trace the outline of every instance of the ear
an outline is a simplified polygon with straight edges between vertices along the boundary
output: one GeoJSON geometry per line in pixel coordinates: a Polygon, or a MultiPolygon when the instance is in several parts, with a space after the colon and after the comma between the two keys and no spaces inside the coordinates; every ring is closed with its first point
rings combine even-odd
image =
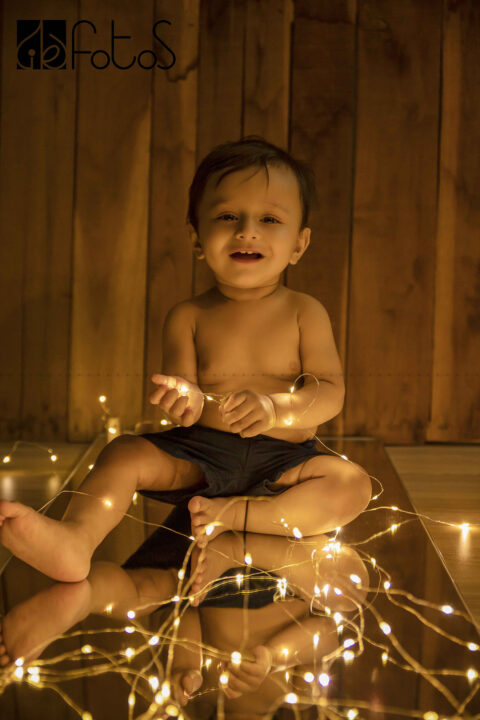
{"type": "Polygon", "coordinates": [[[308,247],[310,243],[311,232],[311,228],[305,227],[299,234],[295,250],[288,264],[296,265],[308,247]]]}
{"type": "Polygon", "coordinates": [[[191,223],[188,223],[187,226],[190,237],[193,247],[193,251],[197,259],[204,259],[205,257],[202,247],[200,243],[198,235],[191,223]]]}

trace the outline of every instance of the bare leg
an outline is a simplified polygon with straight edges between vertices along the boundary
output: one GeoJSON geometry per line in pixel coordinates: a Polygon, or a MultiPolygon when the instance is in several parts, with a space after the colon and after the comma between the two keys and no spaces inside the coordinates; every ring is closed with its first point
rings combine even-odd
{"type": "MultiPolygon", "coordinates": [[[[66,582],[77,582],[86,578],[90,569],[90,559],[95,549],[108,533],[118,524],[129,507],[136,488],[168,489],[176,479],[177,465],[171,457],[161,451],[143,438],[126,435],[115,439],[102,450],[93,468],[69,503],[62,522],[51,519],[20,503],[0,500],[0,540],[15,556],[54,579],[66,582]]],[[[181,481],[189,487],[189,479],[187,471],[181,481]]]]}
{"type": "MultiPolygon", "coordinates": [[[[320,535],[345,525],[358,516],[369,503],[371,494],[371,482],[363,472],[347,469],[342,473],[309,478],[290,487],[279,495],[257,498],[249,498],[247,528],[248,532],[298,537],[298,531],[304,536],[320,535]]],[[[213,498],[195,497],[190,500],[188,507],[192,516],[192,531],[201,544],[209,541],[225,530],[243,530],[246,506],[245,498],[213,498]],[[222,527],[214,527],[209,535],[204,531],[217,520],[222,527]]]]}

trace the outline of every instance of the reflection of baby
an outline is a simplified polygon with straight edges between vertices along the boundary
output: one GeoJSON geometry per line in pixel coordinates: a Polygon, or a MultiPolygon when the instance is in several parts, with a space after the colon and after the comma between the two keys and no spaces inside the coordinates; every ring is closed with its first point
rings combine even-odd
{"type": "MultiPolygon", "coordinates": [[[[248,636],[242,656],[237,658],[243,639],[244,611],[213,605],[187,608],[181,615],[170,680],[172,698],[183,706],[192,698],[188,706],[192,717],[205,718],[216,705],[216,691],[220,687],[227,699],[227,718],[250,712],[254,701],[255,712],[251,717],[262,717],[287,692],[295,691],[297,685],[285,683],[285,669],[302,678],[299,684],[300,695],[305,695],[304,673],[314,672],[314,655],[317,663],[338,648],[336,625],[323,611],[327,605],[331,613],[359,610],[367,594],[357,586],[368,587],[368,574],[356,551],[342,547],[328,560],[332,546],[327,536],[309,538],[309,546],[280,538],[247,533],[246,542],[258,569],[267,570],[285,565],[281,572],[296,595],[292,601],[274,603],[248,613],[248,636]],[[316,594],[315,585],[324,588],[327,584],[343,591],[341,596],[331,593],[316,594]],[[218,648],[216,657],[210,653],[210,663],[201,645],[207,648],[218,648]],[[306,603],[311,606],[312,612],[308,613],[306,603]],[[318,633],[318,644],[312,642],[318,633]]],[[[92,613],[103,614],[108,606],[109,615],[124,621],[129,610],[134,610],[137,618],[148,615],[165,600],[173,597],[178,587],[177,571],[142,568],[124,570],[111,562],[95,562],[87,579],[79,583],[56,584],[16,607],[6,617],[3,624],[4,645],[0,657],[0,666],[21,656],[26,665],[38,657],[51,640],[92,613]]],[[[206,583],[221,575],[226,567],[241,562],[244,542],[232,533],[224,533],[209,544],[199,565],[206,583]]]]}
{"type": "Polygon", "coordinates": [[[0,501],[0,539],[16,556],[54,579],[75,583],[88,577],[92,552],[127,512],[135,491],[173,504],[188,503],[192,535],[202,544],[227,530],[243,530],[246,523],[246,496],[264,502],[250,502],[247,527],[250,532],[299,537],[328,532],[355,519],[370,501],[371,485],[367,472],[353,462],[317,451],[313,437],[318,425],[336,416],[342,409],[344,394],[342,370],[326,309],[315,298],[282,285],[283,270],[299,261],[310,243],[308,216],[314,187],[311,172],[282,149],[254,137],[216,147],[199,165],[190,189],[189,228],[197,258],[204,258],[215,277],[215,286],[209,291],[174,306],[168,313],[163,331],[163,374],[152,376],[159,387],[151,396],[179,426],[163,432],[118,436],[104,448],[59,523],[18,502],[0,501]],[[293,381],[305,373],[305,385],[290,392],[293,381]],[[205,401],[205,397],[227,397],[220,409],[215,401],[205,401]],[[179,397],[177,387],[188,389],[179,397]]]}

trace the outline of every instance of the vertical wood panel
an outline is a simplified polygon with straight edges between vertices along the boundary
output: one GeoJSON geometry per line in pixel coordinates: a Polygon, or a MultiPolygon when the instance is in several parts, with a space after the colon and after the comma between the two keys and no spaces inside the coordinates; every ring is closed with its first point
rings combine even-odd
{"type": "Polygon", "coordinates": [[[246,11],[245,64],[245,81],[243,105],[243,135],[257,134],[288,151],[288,128],[291,26],[294,10],[292,0],[247,0],[246,11]]]}
{"type": "MultiPolygon", "coordinates": [[[[105,393],[112,414],[122,416],[124,424],[132,427],[141,410],[144,339],[149,174],[150,168],[151,72],[136,65],[123,71],[110,65],[101,71],[91,67],[88,55],[80,58],[77,71],[79,77],[76,190],[74,220],[74,263],[69,440],[78,441],[89,437],[101,429],[98,408],[98,396],[105,393]]],[[[82,0],[79,15],[94,21],[97,29],[96,37],[85,24],[80,27],[80,48],[95,49],[109,46],[111,19],[115,20],[117,34],[135,37],[118,50],[118,62],[126,66],[131,61],[134,44],[137,49],[152,48],[153,0],[142,0],[132,5],[120,0],[110,0],[100,5],[93,0],[82,0]]],[[[98,65],[105,61],[104,57],[98,57],[98,65]]]]}
{"type": "MultiPolygon", "coordinates": [[[[199,82],[198,91],[198,124],[196,166],[211,149],[219,143],[240,139],[242,130],[243,80],[244,65],[245,0],[231,0],[227,3],[222,0],[202,0],[200,7],[199,82]]],[[[194,271],[192,294],[197,295],[215,285],[214,275],[204,261],[193,257],[194,271]]]]}
{"type": "MultiPolygon", "coordinates": [[[[302,260],[294,267],[288,267],[288,286],[316,297],[325,306],[330,317],[337,348],[346,374],[346,363],[349,251],[349,241],[351,221],[351,198],[353,175],[353,137],[355,106],[355,2],[319,3],[314,0],[296,0],[293,45],[291,114],[290,119],[290,149],[293,155],[310,163],[316,175],[317,201],[311,215],[311,242],[302,260]]],[[[342,433],[344,413],[322,426],[320,432],[342,433]]]]}
{"type": "Polygon", "coordinates": [[[440,60],[441,0],[421,2],[359,1],[358,92],[356,144],[356,164],[349,314],[346,421],[347,434],[371,434],[398,442],[423,441],[430,403],[429,369],[431,365],[433,304],[434,258],[440,60]]]}
{"type": "MultiPolygon", "coordinates": [[[[146,369],[144,381],[144,416],[154,421],[161,417],[158,408],[150,404],[148,398],[156,386],[151,381],[151,374],[161,371],[162,341],[162,330],[166,314],[172,306],[190,296],[192,279],[192,250],[185,222],[188,203],[188,188],[195,169],[195,160],[197,113],[198,41],[199,0],[185,0],[174,4],[166,0],[157,0],[155,7],[155,20],[168,19],[172,24],[159,26],[160,35],[175,53],[175,64],[167,70],[154,70],[150,200],[150,225],[148,259],[148,290],[146,332],[146,369]]],[[[155,42],[155,50],[160,57],[162,47],[155,42]]],[[[169,65],[172,59],[166,58],[165,65],[169,65]]]]}
{"type": "Polygon", "coordinates": [[[0,307],[0,331],[3,342],[0,376],[0,433],[3,438],[52,439],[65,437],[68,394],[67,374],[70,336],[71,234],[76,75],[68,71],[16,69],[16,19],[58,18],[71,23],[77,19],[76,1],[45,0],[40,8],[25,0],[13,3],[5,3],[3,8],[0,175],[0,226],[2,230],[0,273],[1,300],[0,307]]]}
{"type": "Polygon", "coordinates": [[[431,420],[427,432],[428,439],[438,441],[480,440],[480,192],[480,95],[480,7],[477,1],[468,0],[462,3],[445,2],[443,57],[442,120],[440,155],[439,203],[437,234],[437,250],[431,420]]]}

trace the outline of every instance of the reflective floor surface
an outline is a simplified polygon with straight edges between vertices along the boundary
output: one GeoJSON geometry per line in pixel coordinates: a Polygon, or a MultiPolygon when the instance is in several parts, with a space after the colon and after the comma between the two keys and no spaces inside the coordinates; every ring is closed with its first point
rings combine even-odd
{"type": "MultiPolygon", "coordinates": [[[[210,542],[202,558],[205,588],[198,607],[191,603],[191,544],[188,510],[137,497],[128,514],[95,552],[89,577],[81,583],[56,583],[12,557],[2,572],[2,626],[5,645],[18,664],[0,670],[0,716],[1,720],[46,719],[121,720],[129,718],[230,718],[234,720],[265,718],[323,718],[372,719],[480,717],[480,637],[436,551],[379,441],[347,439],[328,441],[328,448],[358,463],[382,483],[384,491],[356,521],[327,535],[297,539],[280,534],[221,533],[210,542]]],[[[49,517],[60,518],[69,496],[63,492],[48,509],[49,517]]],[[[73,479],[72,489],[82,478],[73,479]]]]}

